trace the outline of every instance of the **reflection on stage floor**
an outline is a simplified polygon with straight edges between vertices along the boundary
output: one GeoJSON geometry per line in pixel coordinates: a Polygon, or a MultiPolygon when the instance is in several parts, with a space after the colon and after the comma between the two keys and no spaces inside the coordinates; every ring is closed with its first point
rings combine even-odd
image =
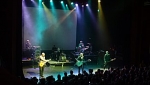
{"type": "MultiPolygon", "coordinates": [[[[63,75],[64,77],[64,72],[67,72],[69,76],[70,69],[71,70],[73,70],[74,74],[77,75],[78,75],[78,68],[77,67],[73,65],[69,65],[63,67],[63,69],[61,65],[55,66],[57,65],[50,65],[49,67],[45,67],[44,72],[44,77],[51,76],[52,74],[54,78],[57,79],[57,75],[60,74],[62,78],[63,75]]],[[[30,66],[28,67],[23,67],[23,71],[25,78],[37,77],[39,80],[39,68],[37,67],[34,68],[30,66]]],[[[93,72],[97,71],[97,69],[99,69],[103,70],[103,68],[100,68],[99,65],[85,65],[84,70],[88,72],[89,69],[93,69],[93,72]]]]}

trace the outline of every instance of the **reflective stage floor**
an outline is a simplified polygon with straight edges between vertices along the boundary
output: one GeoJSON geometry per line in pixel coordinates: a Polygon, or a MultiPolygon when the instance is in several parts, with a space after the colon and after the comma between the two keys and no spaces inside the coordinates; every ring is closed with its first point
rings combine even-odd
{"type": "MultiPolygon", "coordinates": [[[[64,77],[64,72],[67,72],[69,76],[70,69],[71,70],[73,70],[74,74],[77,75],[78,75],[78,70],[77,66],[71,65],[64,65],[63,67],[60,65],[50,65],[49,67],[45,67],[44,72],[44,77],[46,78],[48,76],[54,75],[53,76],[57,81],[57,75],[60,74],[62,78],[63,75],[64,77]]],[[[23,71],[25,78],[37,77],[39,80],[39,69],[36,65],[35,67],[29,66],[25,66],[27,67],[23,67],[23,71]]],[[[88,72],[89,69],[93,69],[93,73],[94,72],[98,69],[103,70],[103,68],[100,68],[100,66],[96,64],[94,64],[90,65],[92,64],[88,65],[88,64],[84,66],[84,70],[88,72]]]]}

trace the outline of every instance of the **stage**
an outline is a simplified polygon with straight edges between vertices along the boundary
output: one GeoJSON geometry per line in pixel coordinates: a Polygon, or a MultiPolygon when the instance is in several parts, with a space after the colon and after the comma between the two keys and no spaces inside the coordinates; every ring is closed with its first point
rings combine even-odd
{"type": "MultiPolygon", "coordinates": [[[[64,51],[66,55],[65,58],[66,56],[66,62],[62,62],[58,60],[59,61],[51,60],[50,63],[50,64],[61,65],[63,68],[64,65],[68,65],[73,64],[76,62],[75,57],[76,59],[79,55],[79,53],[74,51],[64,51]]],[[[24,67],[27,66],[32,65],[33,66],[37,64],[37,63],[38,62],[34,61],[35,57],[29,56],[28,57],[24,56],[22,58],[22,62],[24,67]]],[[[92,63],[97,64],[99,60],[98,57],[98,55],[97,54],[93,52],[94,53],[88,54],[84,54],[85,61],[86,60],[90,59],[91,61],[92,62],[88,62],[90,63],[94,64],[92,63]]],[[[53,55],[50,53],[53,53],[49,50],[42,50],[42,53],[43,51],[46,55],[45,56],[46,59],[53,59],[50,57],[53,55]]],[[[33,55],[31,54],[25,54],[28,55],[33,55]]]]}
{"type": "MultiPolygon", "coordinates": [[[[49,60],[50,66],[45,67],[44,76],[45,77],[52,75],[53,75],[54,78],[57,79],[57,75],[60,74],[62,78],[63,74],[64,75],[63,73],[66,71],[68,74],[69,76],[69,71],[72,70],[73,70],[75,75],[79,74],[78,73],[78,69],[76,65],[75,67],[76,60],[74,59],[77,58],[79,54],[80,53],[73,52],[69,52],[65,51],[67,59],[67,61],[63,62],[51,60],[50,62],[49,60]]],[[[28,78],[35,77],[39,78],[39,72],[38,63],[32,60],[32,58],[24,58],[23,60],[22,58],[23,71],[25,78],[28,78]]],[[[104,70],[103,67],[103,55],[99,55],[95,53],[90,53],[92,54],[85,54],[84,57],[85,55],[85,60],[91,59],[91,62],[87,62],[85,65],[84,70],[86,70],[88,72],[89,69],[93,69],[93,71],[94,73],[97,69],[104,70]]],[[[111,63],[112,67],[114,67],[114,68],[119,66],[120,65],[115,62],[117,61],[115,61],[111,63]]],[[[47,51],[44,51],[47,55],[51,55],[49,54],[47,54],[51,52],[47,51]]],[[[49,56],[46,56],[47,59],[49,59],[49,56]]]]}
{"type": "MultiPolygon", "coordinates": [[[[61,77],[65,74],[62,74],[66,71],[68,74],[69,76],[69,71],[72,70],[73,70],[75,75],[79,74],[78,73],[78,69],[76,65],[75,67],[76,60],[75,62],[75,58],[77,58],[78,54],[76,53],[75,55],[74,53],[70,56],[71,58],[70,60],[68,56],[67,59],[69,60],[65,62],[53,61],[54,60],[49,61],[50,65],[50,66],[45,67],[44,76],[45,77],[52,75],[53,75],[54,78],[57,79],[57,75],[60,74],[61,76],[61,77]]],[[[35,77],[39,78],[39,72],[38,63],[32,60],[32,58],[23,58],[22,61],[23,68],[23,72],[26,79],[27,78],[35,77]]],[[[97,63],[97,55],[85,55],[85,59],[88,60],[86,59],[90,59],[93,61],[85,63],[84,71],[85,69],[88,72],[89,69],[93,69],[94,71],[94,72],[98,69],[104,70],[103,69],[99,63],[97,63]]]]}
{"type": "MultiPolygon", "coordinates": [[[[70,73],[68,72],[71,70],[73,70],[74,74],[77,75],[78,75],[78,70],[76,66],[72,65],[66,65],[62,67],[61,65],[50,65],[49,67],[45,67],[44,72],[44,77],[50,76],[53,75],[53,76],[57,81],[57,75],[60,74],[62,78],[64,75],[64,74],[62,73],[67,72],[69,76],[70,73]]],[[[39,69],[36,65],[36,67],[29,66],[27,67],[23,67],[23,71],[25,78],[37,77],[39,80],[39,69]]],[[[93,69],[93,73],[94,72],[98,69],[104,70],[102,69],[104,68],[100,68],[100,66],[95,64],[91,65],[87,65],[89,64],[85,65],[84,70],[86,70],[88,72],[89,69],[93,69]]]]}

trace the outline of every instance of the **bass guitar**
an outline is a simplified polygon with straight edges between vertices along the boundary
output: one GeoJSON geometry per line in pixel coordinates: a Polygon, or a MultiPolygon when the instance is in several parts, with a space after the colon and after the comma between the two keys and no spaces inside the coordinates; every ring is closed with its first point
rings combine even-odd
{"type": "Polygon", "coordinates": [[[78,67],[82,65],[87,62],[90,62],[92,60],[90,59],[86,60],[88,61],[81,61],[75,58],[77,62],[76,63],[75,65],[79,66],[78,67]]]}
{"type": "Polygon", "coordinates": [[[113,61],[117,59],[115,58],[111,59],[111,60],[104,63],[104,66],[108,63],[113,61]]]}

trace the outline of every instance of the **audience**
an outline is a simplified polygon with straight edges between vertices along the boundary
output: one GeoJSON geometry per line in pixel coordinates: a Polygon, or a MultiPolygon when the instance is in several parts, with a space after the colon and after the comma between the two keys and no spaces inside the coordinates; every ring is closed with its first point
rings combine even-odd
{"type": "Polygon", "coordinates": [[[61,74],[58,74],[57,79],[56,81],[52,75],[45,78],[39,79],[39,83],[38,80],[36,77],[30,78],[32,79],[25,78],[25,81],[31,84],[32,85],[150,85],[150,66],[139,66],[137,67],[133,65],[129,67],[125,66],[122,68],[108,68],[110,69],[103,71],[105,70],[96,69],[98,70],[94,73],[93,74],[93,69],[89,69],[89,72],[84,71],[83,74],[74,75],[73,71],[71,69],[70,72],[69,76],[66,71],[65,73],[64,71],[64,77],[63,75],[61,80],[61,74]]]}

